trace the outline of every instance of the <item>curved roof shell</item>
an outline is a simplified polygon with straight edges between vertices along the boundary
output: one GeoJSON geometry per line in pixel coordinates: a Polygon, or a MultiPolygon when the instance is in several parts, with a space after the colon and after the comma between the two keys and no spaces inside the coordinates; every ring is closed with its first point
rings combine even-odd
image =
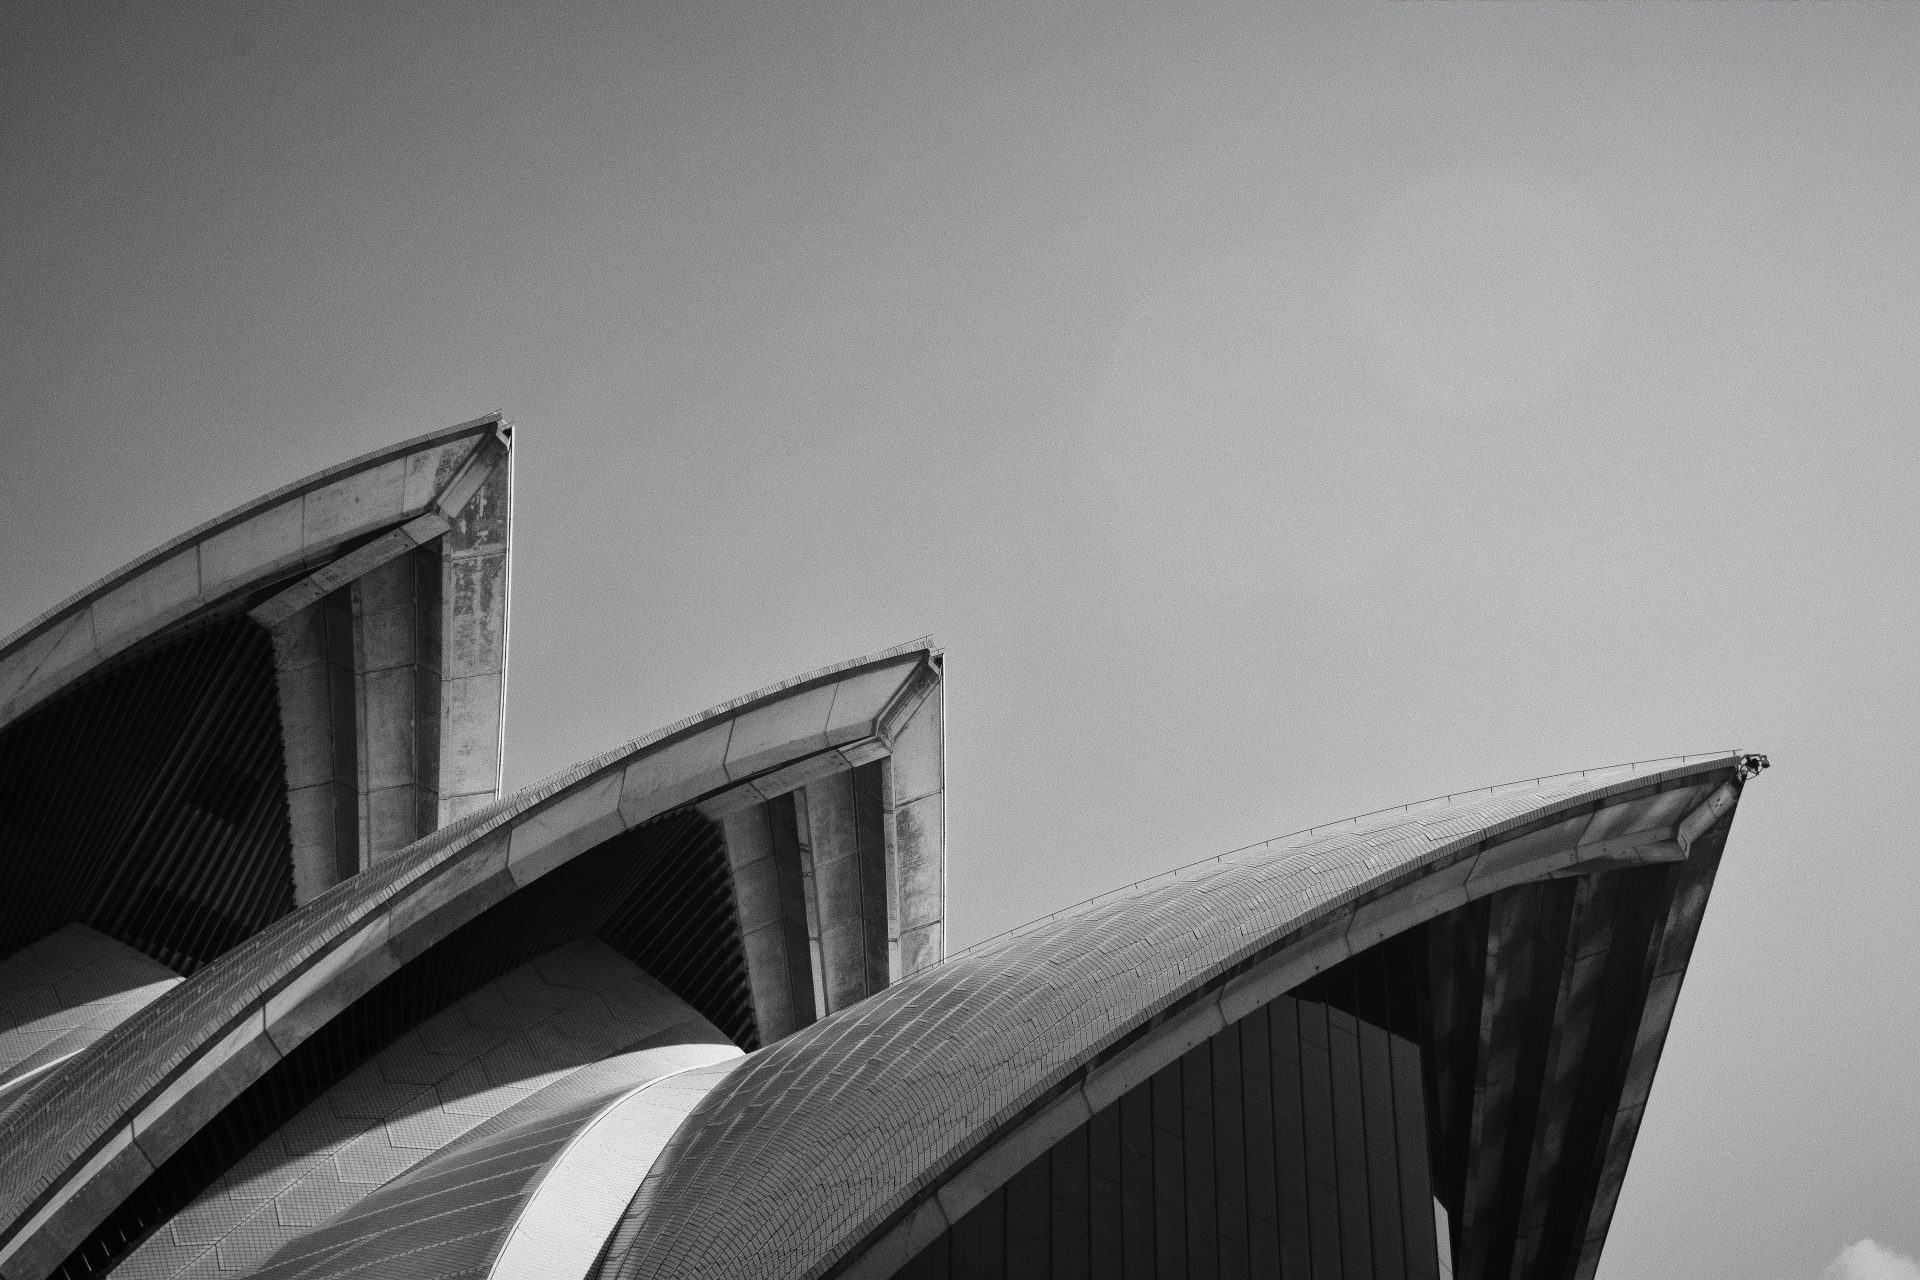
{"type": "MultiPolygon", "coordinates": [[[[721,817],[793,792],[811,781],[889,757],[930,723],[937,731],[941,658],[927,643],[916,643],[802,676],[697,715],[593,759],[443,828],[239,946],[181,987],[141,1010],[63,1067],[38,1093],[35,1106],[0,1117],[0,1145],[14,1155],[0,1175],[0,1275],[16,1280],[49,1272],[150,1175],[236,1097],[361,996],[484,912],[625,831],[691,805],[721,817]]],[[[915,798],[934,916],[918,924],[939,938],[940,790],[915,798]]],[[[939,774],[938,754],[929,766],[901,761],[898,774],[939,774]]]]}
{"type": "Polygon", "coordinates": [[[410,1274],[489,1276],[502,1280],[585,1276],[643,1172],[701,1096],[706,1064],[739,1059],[739,1049],[727,1043],[691,1042],[657,1044],[614,1056],[569,1074],[487,1121],[271,1256],[253,1274],[265,1280],[327,1280],[404,1269],[410,1274]]]}
{"type": "Polygon", "coordinates": [[[447,483],[478,444],[500,429],[496,413],[354,458],[271,492],[168,541],[56,605],[0,641],[0,728],[5,726],[115,658],[200,615],[240,601],[265,584],[322,567],[355,541],[434,512],[447,483]]]}
{"type": "MultiPolygon", "coordinates": [[[[1633,1061],[1587,1225],[1602,1238],[1631,1140],[1720,847],[1742,780],[1738,757],[1724,754],[1651,769],[1626,766],[1400,810],[1238,852],[1140,885],[952,958],[747,1059],[721,1080],[663,1153],[636,1194],[599,1275],[626,1278],[888,1275],[1048,1145],[1195,1044],[1350,955],[1481,898],[1536,881],[1695,860],[1677,885],[1641,999],[1633,1061]]],[[[1597,1259],[1597,1239],[1588,1236],[1582,1256],[1597,1259]]]]}
{"type": "MultiPolygon", "coordinates": [[[[56,933],[0,962],[9,1007],[0,1040],[0,1280],[44,1277],[223,1125],[240,1145],[219,1158],[284,1169],[269,1140],[302,1146],[296,1100],[269,1119],[237,1120],[291,1062],[312,1063],[344,1043],[367,1064],[384,1041],[354,1020],[391,983],[430,972],[390,1016],[415,1026],[509,970],[446,979],[486,938],[473,926],[586,911],[599,867],[621,866],[621,892],[664,883],[667,843],[696,862],[667,908],[707,946],[614,958],[682,1000],[684,976],[724,951],[726,992],[685,997],[702,1032],[687,1043],[575,1045],[568,1076],[443,1143],[318,1233],[305,1221],[254,1243],[277,1275],[383,1265],[382,1249],[449,1248],[496,1274],[712,1277],[891,1275],[1050,1146],[1183,1053],[1345,959],[1426,928],[1435,982],[1477,973],[1444,1031],[1466,1049],[1439,1087],[1437,1177],[1451,1200],[1462,1271],[1592,1276],[1747,763],[1731,753],[1539,780],[1368,816],[1237,852],[1099,898],[938,963],[944,954],[944,767],[941,654],[920,642],[807,674],[679,722],[498,802],[511,472],[508,429],[492,415],[355,459],[258,499],[143,556],[0,641],[0,746],[31,758],[43,737],[107,742],[126,686],[165,687],[246,706],[246,734],[213,717],[195,732],[284,766],[286,789],[248,802],[280,824],[244,853],[278,877],[262,911],[177,964],[183,983],[120,948],[153,938],[56,933]],[[1499,1026],[1539,1012],[1511,993],[1554,983],[1572,1031],[1553,1030],[1545,1076],[1517,1093],[1499,1026]],[[1592,1158],[1581,1168],[1484,1158],[1511,1119],[1556,1151],[1577,1118],[1592,1158]],[[1554,910],[1565,964],[1532,975],[1529,937],[1554,910]],[[477,1228],[456,1240],[412,1222],[430,1204],[477,1228]],[[400,731],[431,695],[451,711],[417,740],[400,731]],[[557,1251],[590,1199],[595,1250],[557,1251]],[[1617,1006],[1601,1021],[1588,1015],[1608,981],[1617,1006]],[[350,723],[359,755],[328,756],[350,723]],[[1583,1063],[1605,1059],[1600,1086],[1581,1082],[1583,1063]],[[431,634],[396,625],[432,612],[431,634]],[[367,661],[376,631],[394,643],[367,661]],[[162,657],[187,675],[158,678],[162,657]]],[[[242,828],[232,782],[174,746],[170,800],[242,828]]],[[[180,828],[197,884],[238,880],[180,828]]],[[[564,919],[502,967],[588,938],[564,919]]],[[[217,1169],[188,1191],[209,1221],[227,1212],[217,1169]]],[[[9,951],[73,916],[19,925],[9,951]]],[[[656,917],[627,916],[620,928],[665,935],[656,917]]],[[[207,1249],[160,1270],[206,1265],[207,1249]]]]}
{"type": "MultiPolygon", "coordinates": [[[[545,953],[457,1001],[386,1046],[299,1112],[114,1267],[123,1280],[183,1280],[277,1266],[281,1274],[338,1275],[387,1259],[453,1251],[483,1256],[497,1249],[528,1189],[553,1180],[557,1170],[545,1169],[570,1137],[615,1098],[692,1067],[741,1056],[738,1047],[671,992],[596,938],[585,938],[545,953]]],[[[603,1238],[626,1198],[623,1193],[600,1233],[603,1238]]]]}

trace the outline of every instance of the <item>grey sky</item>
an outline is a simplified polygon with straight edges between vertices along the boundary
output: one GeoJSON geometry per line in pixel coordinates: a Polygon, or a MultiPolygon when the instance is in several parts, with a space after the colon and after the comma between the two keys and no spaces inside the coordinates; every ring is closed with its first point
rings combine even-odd
{"type": "Polygon", "coordinates": [[[911,5],[34,5],[0,7],[0,235],[4,235],[0,632],[200,519],[352,454],[499,407],[519,426],[508,775],[513,786],[755,685],[931,631],[949,648],[952,941],[963,943],[1118,883],[1278,832],[1441,791],[1626,759],[1735,746],[1775,757],[1742,806],[1602,1269],[1602,1278],[1811,1277],[1856,1239],[1920,1254],[1920,852],[1913,836],[1919,633],[1920,10],[1910,6],[915,6],[911,5]]]}

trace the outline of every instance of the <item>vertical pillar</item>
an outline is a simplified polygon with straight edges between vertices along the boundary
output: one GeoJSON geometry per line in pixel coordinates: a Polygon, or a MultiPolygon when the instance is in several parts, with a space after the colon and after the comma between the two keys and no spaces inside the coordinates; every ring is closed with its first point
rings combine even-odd
{"type": "Polygon", "coordinates": [[[809,816],[811,857],[818,904],[819,933],[827,1012],[839,1010],[884,988],[889,980],[888,878],[884,827],[882,762],[875,762],[819,780],[806,788],[805,808],[809,816]]]}
{"type": "Polygon", "coordinates": [[[439,815],[439,753],[441,676],[441,554],[426,546],[371,570],[352,584],[355,650],[355,679],[361,738],[358,777],[360,846],[365,864],[371,866],[436,828],[439,815]]]}
{"type": "Polygon", "coordinates": [[[360,870],[359,773],[352,601],[345,587],[286,619],[272,631],[287,781],[296,904],[304,905],[330,886],[360,870]]]}
{"type": "Polygon", "coordinates": [[[886,829],[893,843],[887,861],[889,876],[889,970],[895,981],[943,958],[945,944],[944,681],[937,683],[907,722],[896,732],[886,767],[886,829]]]}
{"type": "Polygon", "coordinates": [[[440,757],[436,825],[442,825],[495,801],[501,784],[508,640],[512,453],[495,467],[441,539],[441,626],[445,641],[440,698],[440,757]]]}
{"type": "Polygon", "coordinates": [[[815,1008],[794,801],[790,795],[749,807],[723,820],[737,911],[761,1046],[773,1043],[814,1020],[815,1008]]]}

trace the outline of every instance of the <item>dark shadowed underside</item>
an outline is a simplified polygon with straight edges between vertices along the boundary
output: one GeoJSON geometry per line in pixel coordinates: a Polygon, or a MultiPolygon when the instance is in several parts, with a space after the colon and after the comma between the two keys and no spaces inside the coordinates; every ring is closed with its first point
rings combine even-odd
{"type": "Polygon", "coordinates": [[[0,956],[10,955],[68,923],[81,922],[187,975],[293,909],[292,866],[272,644],[266,632],[242,616],[217,623],[118,666],[0,731],[0,956]]]}
{"type": "Polygon", "coordinates": [[[1001,1277],[1198,1276],[1363,1276],[1383,1280],[1429,1280],[1437,1275],[1434,1202],[1444,1207],[1456,1275],[1562,1280],[1581,1273],[1594,1228],[1605,1229],[1609,1140],[1638,1117],[1626,1087],[1651,987],[1691,939],[1688,905],[1707,891],[1724,842],[1724,827],[1700,839],[1688,860],[1523,884],[1476,901],[1369,949],[1232,1024],[1099,1111],[963,1216],[896,1273],[904,1280],[997,1280],[1001,1277]]]}

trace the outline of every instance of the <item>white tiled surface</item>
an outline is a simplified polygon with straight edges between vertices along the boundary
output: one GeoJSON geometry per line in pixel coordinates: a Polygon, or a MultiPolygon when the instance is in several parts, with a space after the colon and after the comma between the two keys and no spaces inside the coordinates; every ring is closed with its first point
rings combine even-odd
{"type": "Polygon", "coordinates": [[[126,1280],[245,1275],[288,1242],[347,1208],[472,1129],[583,1065],[598,1061],[684,1017],[684,1006],[640,970],[596,939],[586,939],[538,958],[468,996],[404,1035],[297,1115],[115,1269],[126,1280]]]}
{"type": "Polygon", "coordinates": [[[0,962],[0,1108],[16,1101],[15,1090],[31,1083],[28,1078],[81,1049],[183,980],[178,974],[158,962],[86,926],[72,923],[0,962]]]}
{"type": "Polygon", "coordinates": [[[684,1020],[653,1036],[643,1046],[568,1074],[489,1119],[318,1229],[285,1245],[255,1274],[262,1280],[346,1280],[368,1276],[470,1280],[511,1275],[523,1280],[582,1280],[604,1240],[660,1149],[704,1092],[682,1084],[702,1067],[740,1061],[740,1050],[694,1011],[681,1005],[684,1020]]]}

